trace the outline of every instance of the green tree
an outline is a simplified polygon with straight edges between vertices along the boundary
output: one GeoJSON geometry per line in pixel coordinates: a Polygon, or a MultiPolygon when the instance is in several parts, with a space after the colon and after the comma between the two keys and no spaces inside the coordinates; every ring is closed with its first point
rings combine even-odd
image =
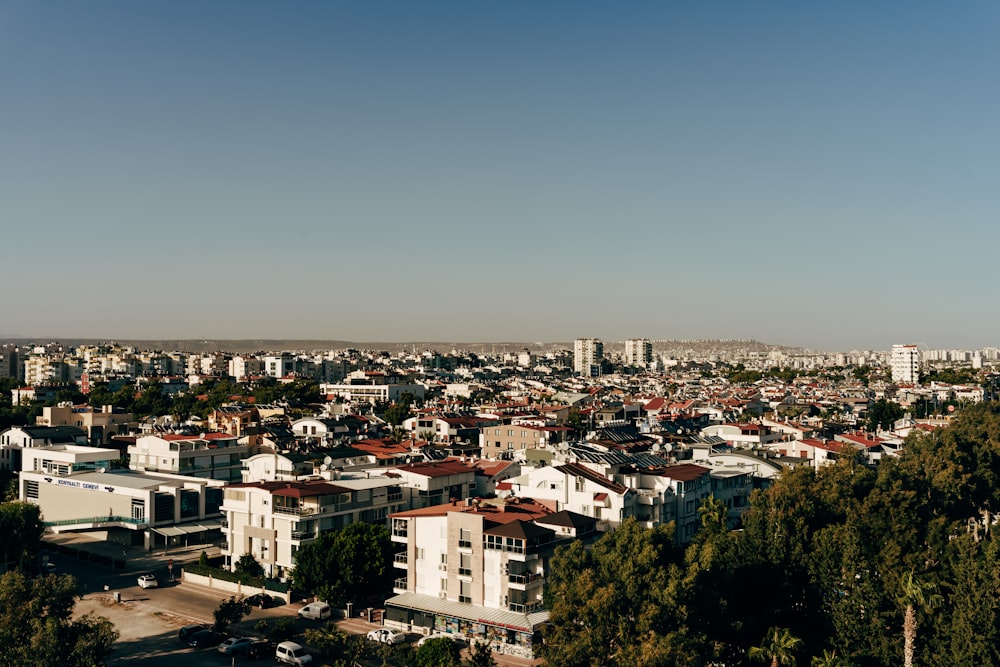
{"type": "Polygon", "coordinates": [[[53,665],[76,667],[103,667],[106,663],[118,634],[111,622],[104,618],[90,614],[74,619],[73,611],[79,592],[76,580],[68,575],[29,578],[24,572],[11,571],[0,576],[0,646],[4,647],[0,655],[0,667],[46,667],[53,665]]]}
{"type": "Polygon", "coordinates": [[[449,638],[442,637],[428,640],[415,651],[414,660],[415,667],[461,667],[460,646],[449,638]]]}
{"type": "Polygon", "coordinates": [[[772,667],[779,667],[783,665],[795,665],[795,659],[794,655],[802,646],[802,640],[792,635],[787,628],[772,627],[765,636],[761,644],[750,648],[748,654],[751,659],[762,662],[769,662],[772,667]]]}
{"type": "Polygon", "coordinates": [[[226,632],[230,625],[240,622],[251,612],[250,604],[242,597],[232,596],[226,600],[223,600],[213,612],[214,624],[214,629],[220,632],[226,632]]]}
{"type": "Polygon", "coordinates": [[[385,411],[383,416],[387,423],[394,427],[400,425],[412,415],[408,403],[392,403],[385,411]]]}
{"type": "Polygon", "coordinates": [[[676,622],[682,612],[671,604],[671,594],[675,588],[671,574],[671,562],[676,569],[672,526],[644,529],[632,518],[628,518],[613,532],[605,534],[589,550],[579,541],[558,550],[552,560],[544,597],[550,601],[550,618],[545,630],[543,656],[551,667],[651,665],[678,655],[683,647],[676,622]]]}
{"type": "Polygon", "coordinates": [[[867,418],[867,423],[869,430],[873,431],[890,429],[895,421],[901,418],[905,413],[904,409],[897,403],[884,399],[879,399],[868,409],[867,418]]]}
{"type": "Polygon", "coordinates": [[[234,572],[239,575],[240,581],[244,583],[253,578],[264,576],[264,569],[252,554],[248,553],[244,553],[237,561],[234,565],[234,572]]]}
{"type": "Polygon", "coordinates": [[[34,571],[41,544],[41,537],[44,531],[40,508],[36,505],[19,501],[0,502],[0,544],[2,548],[3,560],[0,564],[0,570],[5,571],[10,568],[34,571]]]}
{"type": "Polygon", "coordinates": [[[470,645],[463,667],[496,667],[496,663],[488,644],[484,642],[473,641],[470,645]]]}
{"type": "Polygon", "coordinates": [[[262,619],[255,624],[254,629],[262,634],[270,641],[276,643],[292,639],[299,632],[295,618],[284,616],[271,619],[262,619]]]}
{"type": "Polygon", "coordinates": [[[355,523],[339,530],[321,533],[317,539],[301,547],[297,554],[293,578],[298,589],[315,595],[336,607],[344,607],[347,602],[371,599],[384,599],[391,589],[393,574],[390,568],[392,549],[389,533],[385,526],[355,523]]]}

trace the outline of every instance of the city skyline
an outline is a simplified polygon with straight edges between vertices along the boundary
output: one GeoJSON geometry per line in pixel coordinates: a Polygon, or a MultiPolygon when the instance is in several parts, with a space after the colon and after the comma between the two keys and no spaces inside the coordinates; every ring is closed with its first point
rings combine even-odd
{"type": "Polygon", "coordinates": [[[1000,7],[981,1],[946,8],[932,3],[842,3],[824,8],[787,2],[655,3],[301,3],[292,7],[259,2],[44,4],[0,1],[0,82],[3,86],[4,277],[2,333],[9,337],[123,339],[262,339],[376,341],[572,341],[577,338],[677,340],[738,339],[824,350],[885,349],[902,342],[965,350],[993,345],[1000,317],[989,305],[996,231],[1000,92],[993,85],[1000,62],[1000,7]]]}

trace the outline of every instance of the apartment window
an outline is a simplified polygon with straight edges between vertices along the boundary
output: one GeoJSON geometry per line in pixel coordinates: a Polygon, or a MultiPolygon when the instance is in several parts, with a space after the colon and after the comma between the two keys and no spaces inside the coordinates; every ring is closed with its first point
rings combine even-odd
{"type": "Polygon", "coordinates": [[[514,443],[512,442],[508,442],[507,445],[507,449],[509,450],[513,450],[514,448],[514,443]]]}
{"type": "Polygon", "coordinates": [[[507,434],[509,437],[513,437],[514,436],[514,432],[511,428],[511,430],[508,430],[507,434]]]}
{"type": "Polygon", "coordinates": [[[460,530],[459,543],[459,547],[471,548],[471,529],[462,528],[460,530]]]}
{"type": "Polygon", "coordinates": [[[460,563],[458,573],[460,575],[471,576],[472,572],[471,568],[472,558],[472,554],[460,554],[460,563]]]}
{"type": "Polygon", "coordinates": [[[460,581],[460,590],[459,601],[466,603],[472,603],[471,590],[472,583],[469,581],[460,581]]]}
{"type": "Polygon", "coordinates": [[[575,480],[575,489],[577,492],[581,492],[585,491],[585,480],[581,477],[577,477],[575,480]]]}

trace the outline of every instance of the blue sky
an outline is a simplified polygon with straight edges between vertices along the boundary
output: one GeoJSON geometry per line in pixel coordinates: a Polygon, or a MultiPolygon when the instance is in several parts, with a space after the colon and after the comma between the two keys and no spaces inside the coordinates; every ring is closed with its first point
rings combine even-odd
{"type": "Polygon", "coordinates": [[[0,334],[60,338],[319,338],[361,341],[565,341],[576,337],[735,338],[824,349],[887,348],[893,343],[921,341],[933,348],[1000,345],[1000,311],[994,305],[1000,212],[1000,6],[994,2],[434,2],[46,2],[0,0],[0,213],[3,218],[0,334]]]}

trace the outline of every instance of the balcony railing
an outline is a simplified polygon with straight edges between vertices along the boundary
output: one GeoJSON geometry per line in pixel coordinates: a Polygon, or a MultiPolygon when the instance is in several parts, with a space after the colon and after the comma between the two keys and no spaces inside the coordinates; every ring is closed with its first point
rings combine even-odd
{"type": "Polygon", "coordinates": [[[528,603],[510,603],[508,606],[510,611],[516,613],[531,613],[539,610],[543,608],[543,603],[540,601],[535,601],[528,603]]]}
{"type": "Polygon", "coordinates": [[[405,592],[409,589],[407,589],[408,578],[399,578],[394,581],[393,588],[395,592],[405,592]]]}
{"type": "Polygon", "coordinates": [[[56,521],[48,521],[44,522],[44,526],[49,527],[54,527],[81,524],[122,523],[126,523],[132,525],[143,525],[147,523],[147,519],[136,519],[131,517],[114,515],[101,515],[103,516],[69,519],[56,521]]]}
{"type": "Polygon", "coordinates": [[[310,539],[316,536],[312,531],[292,531],[291,536],[291,540],[301,540],[310,539]]]}
{"type": "Polygon", "coordinates": [[[293,506],[274,506],[273,511],[277,514],[284,514],[300,516],[314,514],[318,511],[316,507],[301,506],[297,507],[293,506]]]}
{"type": "Polygon", "coordinates": [[[511,583],[523,585],[531,584],[536,582],[540,583],[544,581],[544,577],[540,574],[534,573],[524,573],[520,574],[508,574],[508,581],[511,583]]]}
{"type": "Polygon", "coordinates": [[[399,552],[394,555],[394,563],[401,564],[407,564],[408,560],[407,552],[399,552]]]}

